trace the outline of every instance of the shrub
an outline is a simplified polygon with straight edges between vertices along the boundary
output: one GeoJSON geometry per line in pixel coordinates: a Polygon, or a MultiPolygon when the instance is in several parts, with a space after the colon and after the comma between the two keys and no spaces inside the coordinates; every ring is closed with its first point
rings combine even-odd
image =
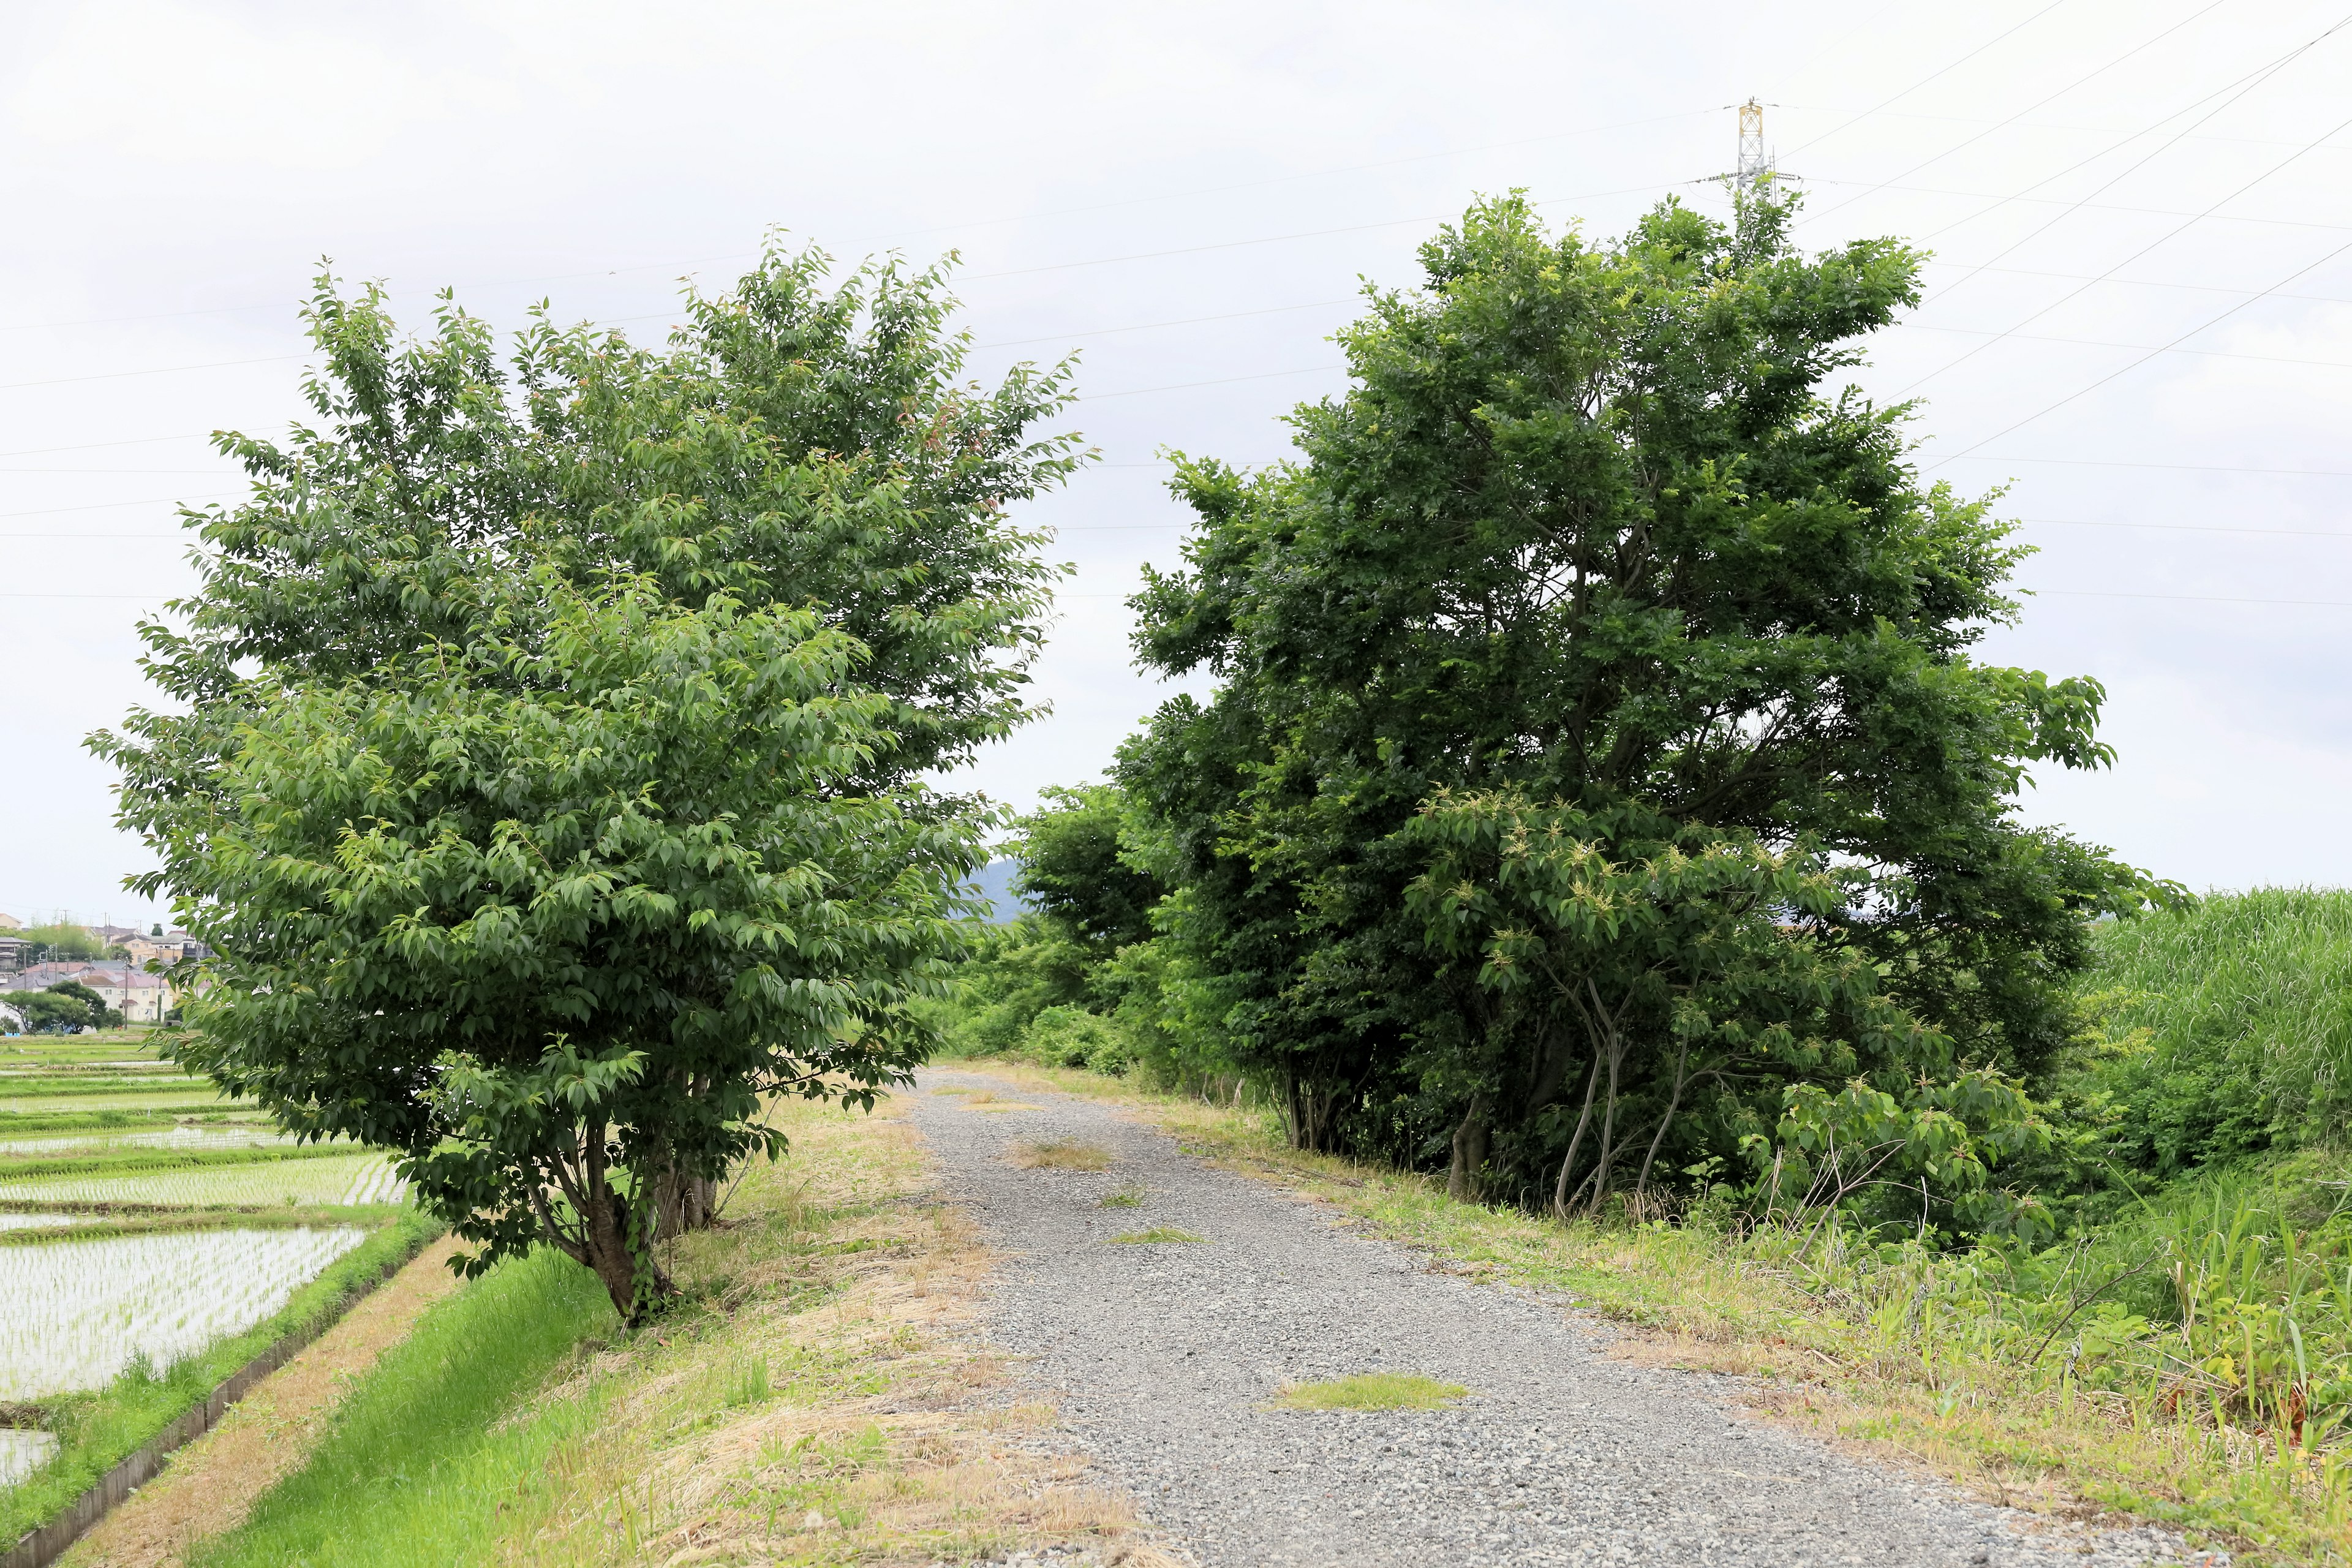
{"type": "Polygon", "coordinates": [[[1123,1076],[1133,1063],[1133,1052],[1124,1034],[1113,1021],[1069,1005],[1056,1005],[1039,1011],[1022,1036],[1021,1053],[1043,1065],[1087,1068],[1111,1076],[1123,1076]]]}

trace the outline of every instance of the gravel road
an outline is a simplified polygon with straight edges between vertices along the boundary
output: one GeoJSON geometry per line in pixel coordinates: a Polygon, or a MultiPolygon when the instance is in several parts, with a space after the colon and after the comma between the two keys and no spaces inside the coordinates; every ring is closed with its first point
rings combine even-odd
{"type": "Polygon", "coordinates": [[[1608,1326],[1556,1301],[1431,1271],[1423,1257],[1337,1226],[1316,1206],[1185,1154],[1167,1135],[1075,1097],[1023,1093],[979,1074],[931,1071],[910,1108],[958,1199],[969,1203],[1006,1259],[992,1288],[988,1329],[998,1347],[1018,1355],[1108,1481],[1126,1488],[1163,1538],[1206,1568],[1446,1568],[1469,1564],[1956,1565],[2222,1563],[2159,1531],[2052,1529],[1919,1479],[1861,1462],[1741,1413],[1731,1379],[1639,1367],[1604,1355],[1608,1326]],[[1371,1371],[1417,1373],[1473,1390],[1460,1405],[1434,1411],[1308,1414],[1265,1407],[1281,1384],[1371,1371]],[[1078,1139],[1112,1152],[1103,1173],[1019,1169],[1008,1156],[1017,1142],[1078,1139]],[[1198,1233],[1204,1244],[1114,1245],[1111,1238],[1157,1226],[1198,1233]],[[985,1089],[1034,1110],[971,1110],[957,1089],[985,1089]],[[1099,1200],[1122,1187],[1145,1193],[1140,1207],[1105,1207],[1099,1200]]]}

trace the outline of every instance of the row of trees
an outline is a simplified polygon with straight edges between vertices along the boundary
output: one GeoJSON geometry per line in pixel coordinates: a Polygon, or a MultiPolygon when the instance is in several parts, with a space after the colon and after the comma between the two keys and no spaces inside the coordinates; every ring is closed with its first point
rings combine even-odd
{"type": "Polygon", "coordinates": [[[1213,694],[1169,701],[1120,752],[1116,790],[1068,793],[1026,826],[1026,884],[1055,935],[1004,940],[976,1012],[1053,998],[1113,1019],[1175,1076],[1239,1072],[1271,1087],[1298,1145],[1448,1168],[1453,1189],[1577,1211],[1730,1173],[1764,1206],[1832,1194],[1959,1229],[2036,1223],[1990,1168],[2042,1138],[2025,1089],[2068,1037],[2067,979],[2087,963],[2089,922],[2173,895],[2097,849],[2017,819],[2031,766],[2098,767],[2098,685],[1979,662],[1972,646],[2017,611],[2003,587],[2023,552],[1988,506],[1918,479],[1903,430],[1909,412],[1829,388],[1866,335],[1917,300],[1918,254],[1885,240],[1802,256],[1788,239],[1789,207],[1759,200],[1725,226],[1667,202],[1616,245],[1552,233],[1516,197],[1480,205],[1423,247],[1424,287],[1369,295],[1366,317],[1342,334],[1353,389],[1294,414],[1299,458],[1254,473],[1183,458],[1174,485],[1198,519],[1182,569],[1153,574],[1138,602],[1141,660],[1167,677],[1209,676],[1213,694]]]}
{"type": "Polygon", "coordinates": [[[504,355],[486,325],[446,300],[429,337],[402,342],[379,292],[321,279],[306,317],[323,365],[306,387],[314,419],[284,442],[223,437],[253,481],[246,503],[195,514],[202,590],[144,630],[147,671],[168,700],[92,742],[122,769],[121,816],[158,848],[160,868],[139,880],[211,948],[178,1055],[307,1139],[346,1138],[394,1150],[419,1201],[478,1245],[471,1271],[543,1241],[593,1269],[631,1321],[668,1292],[652,1240],[704,1222],[730,1164],[782,1147],[761,1108],[778,1092],[862,1101],[908,1077],[930,1043],[920,1011],[961,951],[961,886],[993,821],[982,802],[926,785],[1030,716],[1020,694],[1055,574],[1005,509],[1065,478],[1081,458],[1072,437],[1033,433],[1067,401],[1067,368],[1016,370],[992,390],[965,382],[940,274],[870,265],[834,288],[824,254],[772,249],[730,295],[688,299],[688,322],[662,351],[538,318],[504,355]]]}
{"type": "MultiPolygon", "coordinates": [[[[1823,389],[1916,293],[1917,256],[1885,240],[1801,256],[1770,202],[1721,226],[1668,202],[1618,245],[1549,234],[1517,198],[1481,204],[1424,247],[1425,287],[1373,295],[1344,342],[1354,390],[1295,414],[1300,458],[1255,473],[1182,458],[1175,485],[1199,518],[1184,569],[1153,576],[1138,603],[1144,664],[1214,688],[1164,706],[1122,752],[1117,787],[1069,793],[1025,828],[1026,885],[1049,910],[1050,941],[1005,942],[977,973],[992,1028],[1052,1025],[1080,1046],[1267,1085],[1302,1146],[1449,1165],[1454,1188],[1580,1210],[1743,1162],[1762,1202],[1891,1191],[1942,1223],[2017,1224],[1987,1167],[2038,1136],[2021,1084],[2060,1042],[2088,920],[2162,893],[2103,853],[2015,819],[2029,765],[2097,766],[2099,688],[1975,661],[2020,552],[1984,505],[1917,480],[1895,410],[1823,389]]],[[[960,893],[994,823],[984,803],[935,784],[1017,724],[1055,572],[1005,513],[1082,460],[1073,437],[1034,433],[1068,401],[1068,366],[966,384],[940,274],[868,265],[835,288],[821,253],[772,251],[730,295],[698,298],[665,350],[537,318],[509,352],[449,300],[423,341],[401,342],[377,292],[321,279],[310,306],[312,420],[282,442],[224,437],[253,481],[246,503],[192,515],[203,587],[142,632],[163,703],[92,742],[123,771],[122,816],[159,850],[144,879],[210,949],[179,1054],[300,1133],[393,1147],[421,1200],[478,1246],[469,1268],[547,1242],[592,1268],[632,1320],[667,1292],[652,1240],[703,1222],[730,1165],[780,1145],[760,1110],[778,1092],[870,1102],[922,1060],[971,928],[960,893]]]]}

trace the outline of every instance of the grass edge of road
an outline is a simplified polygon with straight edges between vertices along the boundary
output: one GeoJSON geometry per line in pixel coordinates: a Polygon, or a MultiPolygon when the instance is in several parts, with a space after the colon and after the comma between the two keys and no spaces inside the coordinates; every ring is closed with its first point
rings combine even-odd
{"type": "Polygon", "coordinates": [[[552,1252],[502,1266],[440,1302],[354,1389],[309,1461],[259,1500],[244,1525],[192,1552],[191,1568],[247,1568],[328,1559],[351,1568],[417,1563],[581,1565],[624,1563],[920,1563],[992,1556],[1024,1547],[1085,1542],[1103,1563],[1167,1563],[1140,1536],[1129,1503],[1091,1483],[1086,1460],[1040,1440],[1055,1413],[1012,1390],[1004,1365],[970,1335],[992,1258],[965,1214],[949,1203],[899,1100],[869,1115],[779,1100],[772,1120],[792,1140],[786,1159],[745,1169],[716,1229],[679,1237],[664,1258],[685,1299],[633,1335],[622,1332],[593,1277],[552,1252]]]}
{"type": "Polygon", "coordinates": [[[939,1065],[1001,1077],[1020,1093],[1054,1089],[1118,1105],[1172,1132],[1190,1151],[1228,1170],[1275,1182],[1333,1209],[1370,1233],[1427,1255],[1439,1267],[1484,1280],[1565,1294],[1622,1329],[1612,1354],[1658,1368],[1730,1374],[1750,1380],[1739,1402],[1759,1415],[1800,1428],[1878,1462],[1934,1474],[1979,1498],[2069,1524],[2149,1522],[2179,1530],[2195,1544],[2225,1547],[2239,1563],[2338,1563],[2352,1558],[2344,1477],[2331,1472],[2301,1482],[2211,1431],[2188,1424],[2140,1426],[2068,1384],[2054,1390],[1999,1362],[1964,1356],[1955,1345],[1895,1343],[1861,1302],[1803,1288],[1797,1277],[1720,1234],[1659,1224],[1562,1224],[1517,1209],[1460,1202],[1446,1195],[1443,1180],[1289,1149],[1272,1115],[1162,1092],[1080,1068],[1050,1068],[998,1058],[972,1058],[939,1065]]]}

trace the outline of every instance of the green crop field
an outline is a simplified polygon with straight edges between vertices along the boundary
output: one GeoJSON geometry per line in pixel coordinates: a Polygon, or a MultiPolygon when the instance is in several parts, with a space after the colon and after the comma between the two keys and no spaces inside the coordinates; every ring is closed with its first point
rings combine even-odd
{"type": "Polygon", "coordinates": [[[144,1032],[117,1030],[95,1035],[17,1037],[0,1040],[0,1316],[11,1331],[0,1357],[0,1399],[34,1413],[40,1429],[16,1428],[0,1458],[0,1516],[16,1531],[40,1521],[61,1500],[201,1397],[223,1371],[213,1363],[254,1352],[286,1312],[328,1310],[311,1298],[380,1255],[416,1245],[423,1221],[402,1205],[403,1185],[384,1154],[341,1146],[297,1146],[249,1105],[235,1105],[156,1054],[144,1032]]]}

